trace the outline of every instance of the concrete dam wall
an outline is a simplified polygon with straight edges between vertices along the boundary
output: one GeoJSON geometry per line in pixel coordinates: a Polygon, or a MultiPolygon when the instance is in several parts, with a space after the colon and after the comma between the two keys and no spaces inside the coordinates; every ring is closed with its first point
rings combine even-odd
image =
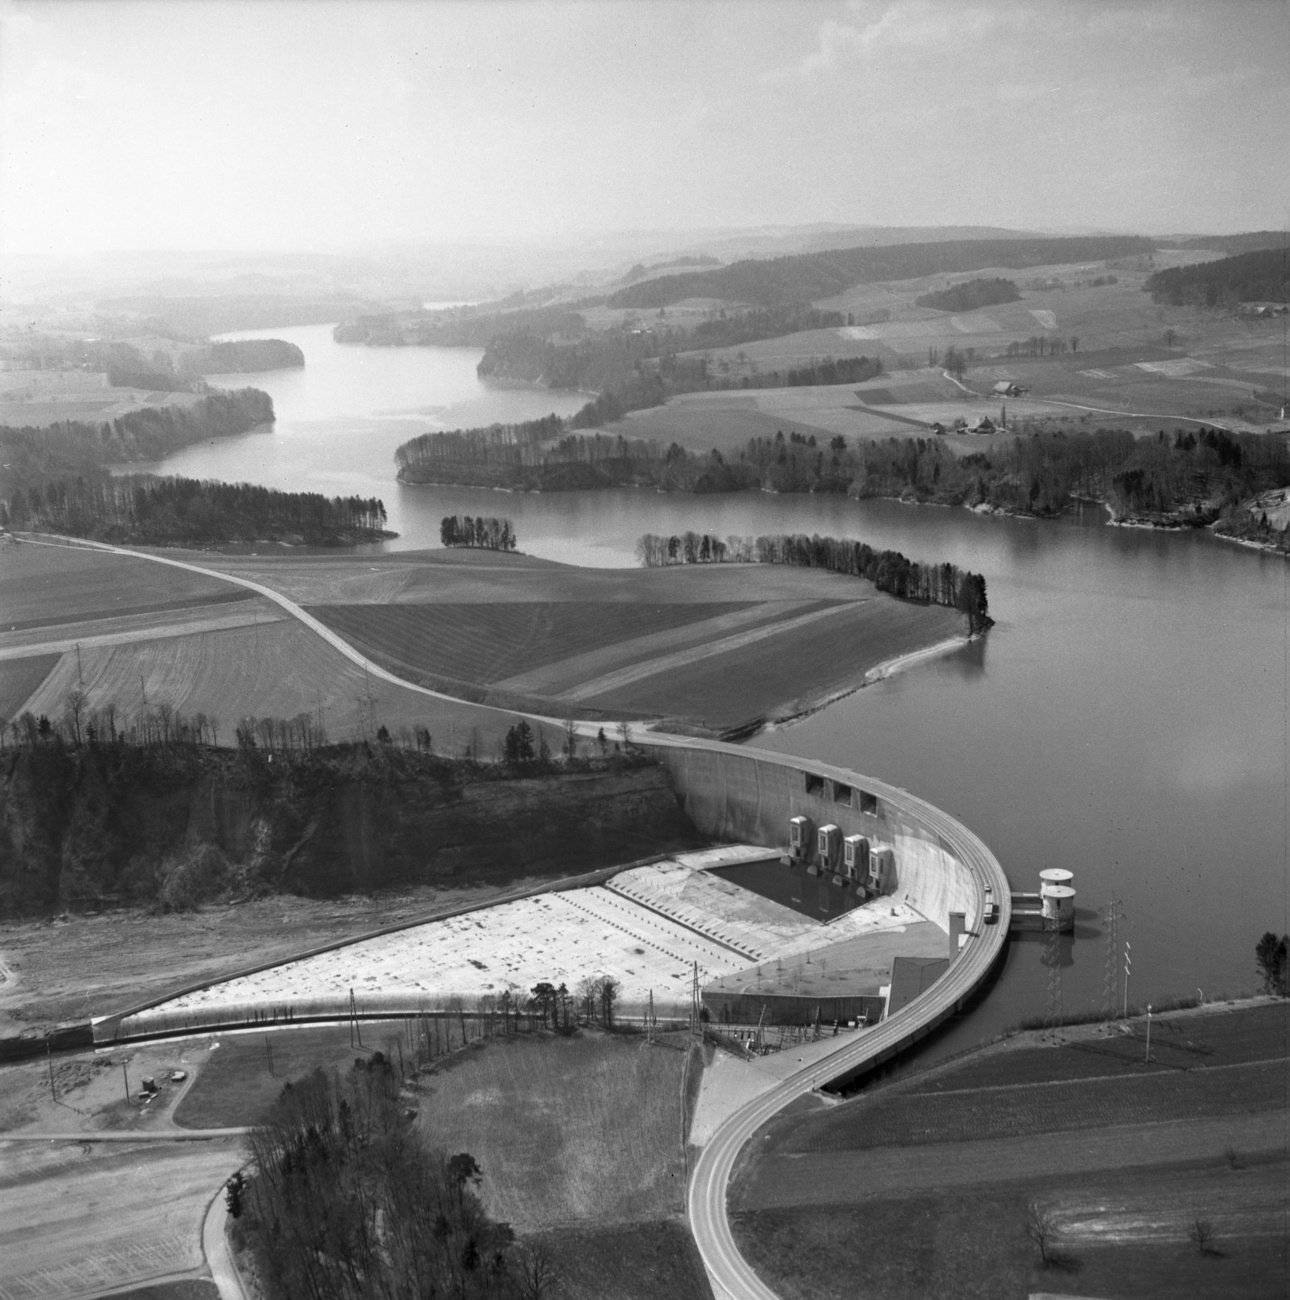
{"type": "Polygon", "coordinates": [[[816,828],[829,822],[838,826],[843,836],[855,833],[894,847],[894,876],[885,893],[909,904],[948,933],[950,912],[964,912],[968,930],[976,929],[981,919],[985,884],[967,863],[969,845],[955,846],[956,823],[941,813],[939,831],[929,824],[921,801],[901,790],[850,771],[764,751],[708,742],[701,748],[683,743],[642,742],[670,772],[688,818],[701,833],[723,840],[784,848],[788,845],[790,817],[807,816],[816,828]]]}

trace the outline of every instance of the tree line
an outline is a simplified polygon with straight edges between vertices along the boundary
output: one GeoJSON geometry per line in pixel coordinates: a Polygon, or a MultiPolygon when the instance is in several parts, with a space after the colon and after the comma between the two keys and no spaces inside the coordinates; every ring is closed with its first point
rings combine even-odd
{"type": "Polygon", "coordinates": [[[31,488],[62,477],[108,478],[107,464],[125,461],[159,459],[191,443],[239,434],[274,420],[272,398],[260,390],[247,388],[230,392],[217,391],[188,404],[145,407],[116,417],[110,422],[61,421],[45,427],[0,426],[0,497],[8,497],[15,488],[31,488]]]}
{"type": "Polygon", "coordinates": [[[1021,295],[1014,280],[996,277],[972,279],[940,290],[927,293],[915,299],[918,306],[953,312],[969,312],[985,307],[1019,300],[1021,295]]]}
{"type": "Polygon", "coordinates": [[[462,515],[445,516],[441,521],[440,536],[444,547],[472,547],[507,552],[515,551],[517,542],[511,519],[505,518],[462,515]]]}
{"type": "Polygon", "coordinates": [[[537,1300],[548,1284],[533,1288],[533,1258],[517,1245],[509,1226],[490,1221],[474,1188],[482,1171],[468,1152],[450,1156],[433,1148],[404,1111],[392,1063],[380,1052],[357,1060],[346,1074],[316,1072],[288,1084],[248,1137],[252,1173],[230,1179],[226,1197],[236,1243],[250,1252],[270,1296],[284,1300],[345,1300],[379,1296],[453,1297],[457,1300],[537,1300]]]}
{"type": "Polygon", "coordinates": [[[522,438],[502,428],[423,435],[397,450],[400,480],[415,482],[444,481],[535,490],[635,486],[702,494],[755,490],[779,492],[831,492],[860,498],[893,497],[950,505],[986,505],[1012,512],[1048,516],[1062,512],[1078,499],[1104,500],[1120,513],[1186,511],[1190,522],[1211,522],[1254,493],[1290,485],[1290,453],[1284,439],[1205,428],[1140,438],[1125,430],[1066,431],[1012,439],[983,451],[958,456],[941,436],[848,441],[842,434],[823,441],[794,431],[750,439],[740,451],[699,453],[673,444],[600,435],[572,435],[547,441],[522,438]]]}
{"type": "Polygon", "coordinates": [[[920,564],[891,549],[878,551],[861,541],[791,534],[719,538],[688,532],[668,537],[648,534],[637,540],[636,554],[644,567],[710,563],[768,563],[812,567],[869,580],[880,590],[904,599],[950,606],[966,615],[970,635],[984,632],[991,624],[984,576],[963,570],[950,563],[920,564]]]}
{"type": "Polygon", "coordinates": [[[284,540],[314,545],[338,545],[387,538],[385,505],[377,498],[328,498],[316,493],[289,493],[253,485],[146,475],[62,479],[15,490],[7,502],[0,503],[0,523],[13,528],[40,530],[107,541],[157,545],[212,544],[246,541],[284,540]]]}
{"type": "Polygon", "coordinates": [[[1154,273],[1143,285],[1155,302],[1213,308],[1233,307],[1242,302],[1257,301],[1290,302],[1290,263],[1282,240],[1280,246],[1239,253],[1234,256],[1196,264],[1168,268],[1154,273]]]}

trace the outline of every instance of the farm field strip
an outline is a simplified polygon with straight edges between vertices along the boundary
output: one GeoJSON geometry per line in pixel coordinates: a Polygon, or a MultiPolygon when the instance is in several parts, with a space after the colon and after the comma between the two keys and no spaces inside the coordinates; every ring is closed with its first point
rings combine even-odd
{"type": "Polygon", "coordinates": [[[170,638],[282,621],[288,616],[270,601],[256,599],[239,603],[232,608],[226,603],[186,610],[182,618],[170,610],[141,615],[129,614],[97,619],[92,622],[36,627],[17,632],[0,632],[0,659],[25,657],[36,653],[63,653],[79,645],[84,648],[127,644],[131,642],[170,638]]]}
{"type": "MultiPolygon", "coordinates": [[[[420,724],[432,730],[439,752],[447,752],[449,735],[455,735],[454,753],[469,745],[475,753],[494,753],[513,717],[452,700],[440,699],[372,678],[302,624],[285,617],[273,623],[169,638],[82,648],[81,667],[90,710],[114,704],[123,723],[144,705],[144,693],[149,707],[164,703],[190,716],[199,711],[222,721],[221,736],[227,744],[238,720],[246,716],[294,718],[302,713],[319,714],[331,740],[361,739],[383,723],[396,735],[401,728],[420,724]]],[[[28,702],[29,709],[61,716],[68,693],[79,685],[76,655],[69,653],[28,702]]]]}
{"type": "MultiPolygon", "coordinates": [[[[742,610],[611,644],[601,649],[573,655],[496,683],[499,688],[542,695],[557,695],[562,691],[614,670],[623,663],[656,658],[657,654],[698,644],[706,644],[712,653],[719,653],[720,640],[708,640],[753,625],[767,628],[799,616],[804,612],[819,611],[824,602],[804,600],[760,603],[742,610]]],[[[834,608],[836,601],[823,607],[834,608]]]]}
{"type": "Polygon", "coordinates": [[[5,613],[0,627],[31,623],[50,618],[62,620],[103,616],[108,608],[118,615],[137,610],[169,607],[173,601],[195,606],[246,590],[217,576],[157,564],[141,558],[78,546],[20,543],[0,546],[0,607],[5,613]]]}
{"type": "Polygon", "coordinates": [[[780,1208],[818,1204],[862,1203],[870,1197],[909,1194],[948,1186],[1010,1181],[1020,1178],[1093,1173],[1104,1170],[1221,1158],[1229,1145],[1245,1152],[1284,1147],[1285,1109],[1253,1115],[1228,1115],[1221,1118],[1184,1119],[1124,1125],[1111,1123],[1088,1130],[1045,1133],[1041,1141],[1033,1133],[991,1136],[987,1158],[975,1143],[951,1141],[915,1146],[892,1144],[857,1150],[823,1150],[801,1155],[779,1155],[762,1158],[753,1179],[742,1184],[733,1199],[741,1210],[780,1208]]]}
{"type": "Polygon", "coordinates": [[[632,603],[535,602],[491,604],[407,604],[310,607],[310,612],[361,649],[376,651],[412,668],[464,680],[495,684],[517,672],[566,658],[572,650],[610,647],[646,629],[673,629],[706,624],[728,612],[739,613],[748,607],[743,602],[717,605],[632,603]]]}
{"type": "Polygon", "coordinates": [[[631,686],[644,679],[667,673],[738,650],[744,649],[770,637],[799,631],[808,626],[850,611],[854,605],[868,603],[863,600],[846,604],[840,604],[798,615],[770,625],[742,631],[702,645],[659,656],[649,661],[613,671],[561,693],[558,698],[570,702],[581,702],[631,686]]]}
{"type": "Polygon", "coordinates": [[[243,589],[235,589],[226,593],[215,594],[202,598],[182,598],[150,605],[137,606],[127,610],[117,608],[79,612],[72,614],[60,613],[13,623],[6,628],[0,626],[0,632],[19,632],[37,628],[49,628],[78,623],[90,624],[96,621],[120,618],[124,616],[141,617],[167,611],[171,612],[204,609],[218,605],[233,604],[257,599],[253,593],[243,589]]]}
{"type": "Polygon", "coordinates": [[[742,647],[712,659],[700,658],[675,676],[647,678],[594,698],[596,707],[634,717],[665,716],[697,718],[716,730],[741,725],[764,716],[786,717],[813,706],[832,691],[859,688],[869,668],[954,635],[960,631],[960,615],[945,607],[913,607],[893,602],[873,600],[855,603],[806,635],[742,647]]]}

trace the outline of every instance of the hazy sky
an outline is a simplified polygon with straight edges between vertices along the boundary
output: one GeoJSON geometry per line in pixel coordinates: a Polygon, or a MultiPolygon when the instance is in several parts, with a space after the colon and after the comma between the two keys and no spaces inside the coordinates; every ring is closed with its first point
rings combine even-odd
{"type": "Polygon", "coordinates": [[[1290,11],[1285,0],[1093,0],[856,0],[852,3],[461,2],[387,3],[161,0],[139,3],[0,0],[0,237],[4,251],[63,252],[107,248],[331,250],[390,240],[562,240],[583,231],[818,222],[1216,231],[1284,227],[1290,214],[1290,11]]]}

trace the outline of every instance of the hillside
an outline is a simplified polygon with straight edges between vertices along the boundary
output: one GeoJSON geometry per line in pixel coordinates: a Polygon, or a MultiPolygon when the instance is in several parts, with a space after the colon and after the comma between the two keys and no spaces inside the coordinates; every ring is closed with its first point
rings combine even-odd
{"type": "Polygon", "coordinates": [[[273,401],[261,390],[249,388],[228,392],[215,392],[180,405],[148,406],[114,417],[111,421],[65,420],[45,427],[0,425],[0,499],[11,498],[16,490],[41,487],[61,477],[82,476],[92,483],[108,478],[104,466],[118,462],[158,459],[195,442],[243,433],[274,420],[273,401]]]}
{"type": "Polygon", "coordinates": [[[908,279],[927,275],[966,272],[989,267],[1024,268],[1059,263],[1117,258],[1152,251],[1153,241],[1138,236],[1102,236],[1052,239],[969,240],[859,248],[758,261],[742,261],[716,270],[661,277],[618,291],[608,299],[609,306],[658,309],[692,297],[743,302],[766,307],[813,301],[833,295],[857,283],[908,279]]]}
{"type": "Polygon", "coordinates": [[[1232,306],[1241,302],[1290,302],[1290,259],[1284,246],[1249,251],[1214,261],[1165,269],[1152,275],[1144,286],[1155,302],[1206,307],[1232,306]]]}
{"type": "Polygon", "coordinates": [[[569,768],[536,763],[523,770],[459,761],[389,746],[340,746],[311,750],[221,750],[189,743],[67,743],[39,740],[10,751],[0,795],[0,917],[105,904],[155,904],[166,910],[281,893],[326,897],[407,885],[502,883],[526,875],[566,875],[700,842],[683,815],[664,770],[635,758],[582,760],[569,768]]]}

